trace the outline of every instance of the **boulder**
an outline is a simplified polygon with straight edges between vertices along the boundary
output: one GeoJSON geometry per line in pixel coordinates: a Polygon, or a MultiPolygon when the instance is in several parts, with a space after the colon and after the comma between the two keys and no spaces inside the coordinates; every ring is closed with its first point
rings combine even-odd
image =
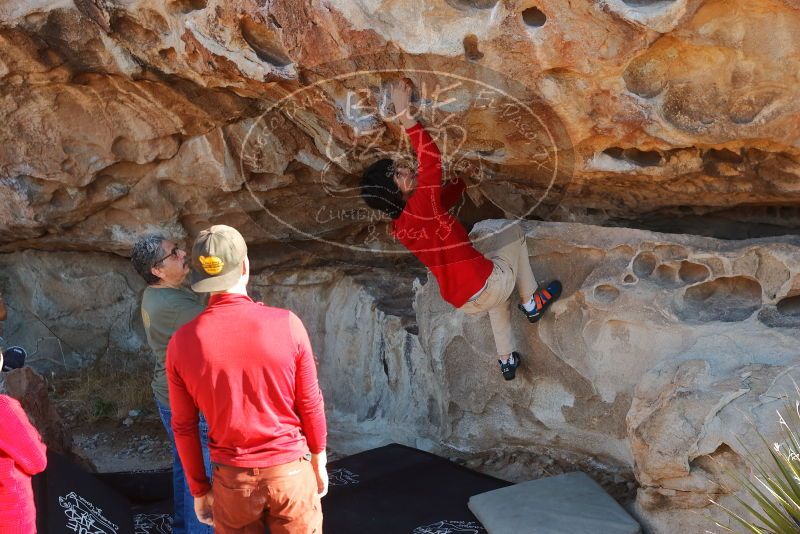
{"type": "Polygon", "coordinates": [[[49,451],[68,456],[72,456],[72,434],[68,426],[61,418],[49,400],[47,383],[41,375],[28,366],[2,373],[2,388],[6,394],[18,400],[22,405],[34,427],[37,429],[49,451]]]}
{"type": "MultiPolygon", "coordinates": [[[[563,223],[526,223],[533,272],[541,283],[558,277],[564,284],[564,293],[540,322],[531,326],[520,313],[514,317],[514,331],[524,361],[514,381],[505,383],[499,372],[487,316],[466,316],[442,300],[434,279],[410,271],[403,280],[396,272],[347,277],[333,268],[266,272],[253,279],[253,288],[266,303],[293,308],[308,327],[317,354],[333,440],[346,452],[391,440],[447,454],[464,454],[485,460],[468,464],[514,480],[524,480],[535,474],[559,474],[559,465],[581,465],[609,488],[634,476],[638,490],[634,511],[651,532],[703,532],[710,526],[702,514],[686,514],[687,509],[718,515],[709,505],[711,497],[727,503],[738,488],[725,472],[743,468],[747,450],[762,450],[757,431],[775,442],[781,433],[776,412],[794,399],[798,341],[792,304],[799,288],[800,242],[794,239],[731,241],[563,223]],[[412,322],[392,314],[387,289],[398,283],[414,288],[412,322]],[[530,459],[545,451],[550,460],[550,471],[530,459]]],[[[484,221],[473,230],[473,238],[496,229],[503,221],[484,221]]]]}

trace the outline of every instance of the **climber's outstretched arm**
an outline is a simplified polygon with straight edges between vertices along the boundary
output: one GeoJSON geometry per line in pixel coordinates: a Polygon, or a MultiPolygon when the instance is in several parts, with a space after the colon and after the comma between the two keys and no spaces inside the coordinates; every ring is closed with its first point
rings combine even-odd
{"type": "Polygon", "coordinates": [[[390,83],[388,91],[389,97],[395,108],[396,117],[402,126],[406,129],[412,128],[417,122],[413,117],[410,111],[410,103],[412,88],[410,84],[404,80],[397,80],[390,83]]]}

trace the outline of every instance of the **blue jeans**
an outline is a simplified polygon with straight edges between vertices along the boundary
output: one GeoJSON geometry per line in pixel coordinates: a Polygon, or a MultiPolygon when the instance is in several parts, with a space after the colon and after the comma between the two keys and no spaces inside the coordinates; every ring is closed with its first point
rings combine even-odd
{"type": "MultiPolygon", "coordinates": [[[[176,446],[171,424],[171,409],[156,400],[160,416],[172,445],[173,455],[173,491],[174,509],[172,530],[173,534],[212,534],[214,529],[199,522],[194,510],[194,499],[189,490],[176,446]]],[[[211,465],[208,444],[208,426],[201,414],[199,425],[200,437],[206,474],[211,480],[211,465]]]]}

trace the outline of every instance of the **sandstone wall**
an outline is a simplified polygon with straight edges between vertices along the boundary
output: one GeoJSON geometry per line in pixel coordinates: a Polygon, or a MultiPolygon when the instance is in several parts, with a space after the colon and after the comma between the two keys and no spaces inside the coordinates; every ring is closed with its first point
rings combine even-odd
{"type": "Polygon", "coordinates": [[[433,283],[415,285],[409,262],[386,237],[385,221],[363,207],[354,188],[363,167],[383,153],[409,158],[400,128],[383,125],[382,84],[403,75],[415,81],[418,111],[443,148],[445,174],[465,174],[471,188],[458,216],[469,223],[486,218],[527,218],[665,229],[728,237],[780,234],[797,230],[800,168],[800,5],[797,0],[538,1],[534,0],[209,0],[59,1],[0,2],[0,168],[0,285],[13,309],[5,336],[30,348],[37,369],[54,372],[111,357],[121,364],[149,359],[137,314],[141,282],[124,259],[135,236],[150,230],[188,241],[202,228],[221,221],[243,231],[259,271],[253,287],[268,300],[295,308],[314,331],[337,444],[352,449],[392,439],[449,454],[462,452],[496,473],[515,478],[536,473],[546,459],[638,481],[640,515],[658,532],[692,532],[700,525],[683,511],[719,491],[715,466],[740,462],[745,413],[766,433],[774,429],[774,407],[792,375],[800,282],[796,282],[796,243],[783,239],[727,242],[573,224],[530,225],[532,259],[538,277],[561,276],[568,291],[550,316],[537,326],[515,325],[528,367],[512,385],[499,381],[485,318],[466,318],[441,303],[433,283]]]}
{"type": "Polygon", "coordinates": [[[44,253],[29,250],[21,253],[0,254],[0,289],[5,297],[10,319],[3,324],[3,336],[9,344],[25,346],[31,361],[36,361],[38,370],[59,372],[86,366],[104,358],[115,360],[122,365],[141,358],[150,358],[138,305],[145,284],[126,259],[103,253],[52,252],[44,253]]]}

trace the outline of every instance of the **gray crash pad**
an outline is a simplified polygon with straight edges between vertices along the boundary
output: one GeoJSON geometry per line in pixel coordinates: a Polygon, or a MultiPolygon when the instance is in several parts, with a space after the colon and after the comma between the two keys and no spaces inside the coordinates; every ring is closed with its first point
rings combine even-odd
{"type": "Polygon", "coordinates": [[[641,534],[640,525],[609,495],[597,483],[584,473],[574,472],[557,476],[525,482],[473,496],[469,500],[468,506],[490,534],[641,534]]]}

